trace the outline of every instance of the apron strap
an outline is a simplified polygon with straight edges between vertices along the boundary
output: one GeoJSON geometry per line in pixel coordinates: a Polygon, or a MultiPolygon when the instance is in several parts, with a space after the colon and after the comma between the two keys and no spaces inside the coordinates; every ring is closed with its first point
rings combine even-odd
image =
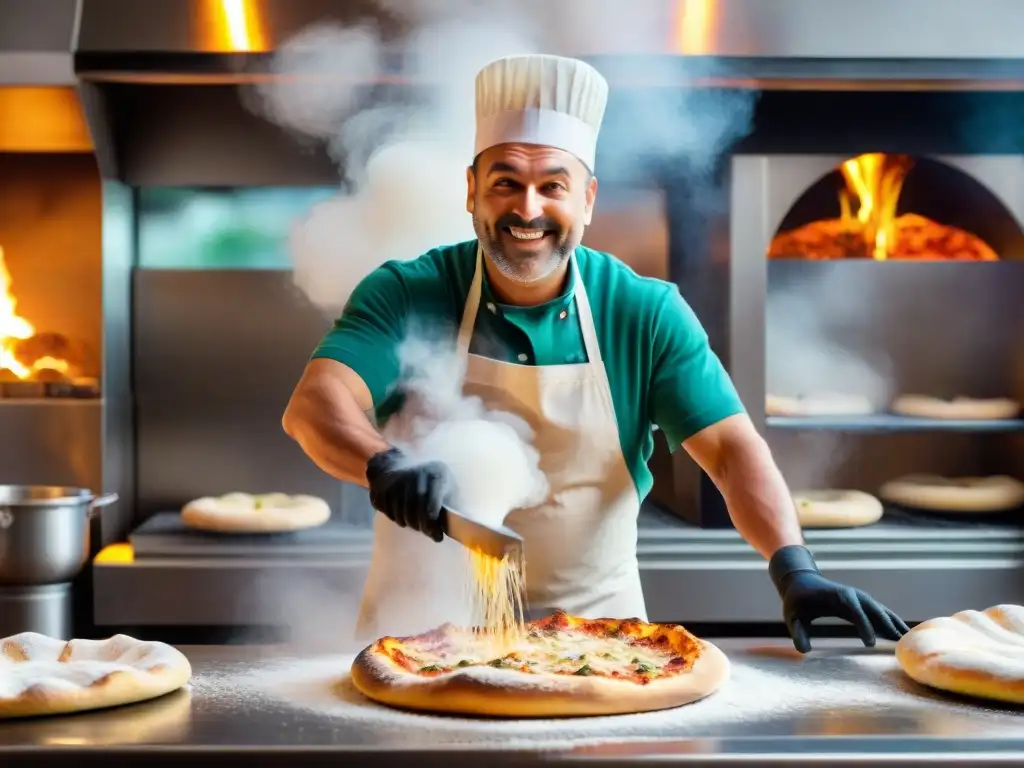
{"type": "Polygon", "coordinates": [[[580,326],[588,361],[592,363],[601,363],[602,359],[592,312],[588,297],[578,267],[574,253],[572,257],[572,267],[576,275],[576,281],[574,294],[580,326]]]}
{"type": "Polygon", "coordinates": [[[457,350],[461,359],[465,359],[468,355],[479,307],[482,289],[482,248],[478,243],[475,271],[466,300],[460,326],[457,343],[457,350]]]}
{"type": "MultiPolygon", "coordinates": [[[[602,359],[592,312],[574,252],[571,256],[571,266],[576,276],[574,295],[580,326],[588,361],[592,363],[601,363],[602,359]]],[[[475,271],[466,300],[459,330],[457,347],[460,357],[464,358],[468,356],[471,341],[479,308],[482,291],[483,261],[482,247],[478,243],[475,271]]]]}

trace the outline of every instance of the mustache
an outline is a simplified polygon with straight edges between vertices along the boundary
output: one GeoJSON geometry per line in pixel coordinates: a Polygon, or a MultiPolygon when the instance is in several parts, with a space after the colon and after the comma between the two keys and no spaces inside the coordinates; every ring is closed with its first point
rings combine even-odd
{"type": "Polygon", "coordinates": [[[498,219],[495,225],[498,228],[505,228],[514,227],[524,229],[538,229],[560,231],[560,226],[553,220],[547,217],[539,217],[528,222],[521,217],[515,214],[506,214],[498,219]]]}

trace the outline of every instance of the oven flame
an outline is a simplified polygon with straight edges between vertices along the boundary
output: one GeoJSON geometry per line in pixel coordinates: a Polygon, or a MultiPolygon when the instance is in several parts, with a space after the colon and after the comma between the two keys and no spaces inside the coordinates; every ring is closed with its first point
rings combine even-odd
{"type": "Polygon", "coordinates": [[[905,179],[914,163],[909,156],[869,153],[847,160],[838,167],[846,186],[839,193],[840,215],[838,219],[821,220],[778,234],[770,244],[768,258],[799,258],[813,260],[864,258],[876,260],[941,260],[998,261],[998,255],[978,236],[959,228],[939,223],[914,213],[897,214],[897,207],[905,179]]]}
{"type": "Polygon", "coordinates": [[[22,380],[32,380],[42,372],[54,372],[66,376],[70,374],[70,365],[66,360],[48,355],[43,355],[27,363],[18,352],[19,342],[30,340],[37,335],[33,325],[17,313],[17,300],[13,292],[13,282],[5,261],[3,248],[0,246],[0,373],[10,372],[16,378],[22,380]]]}
{"type": "Polygon", "coordinates": [[[854,223],[850,208],[851,197],[857,200],[856,224],[867,243],[868,250],[875,260],[886,260],[897,241],[897,223],[896,208],[905,177],[913,163],[905,156],[894,156],[870,152],[842,163],[841,171],[848,188],[840,193],[841,220],[848,226],[854,223]]]}
{"type": "Polygon", "coordinates": [[[31,369],[21,364],[16,358],[13,347],[17,341],[31,338],[35,332],[34,326],[17,314],[17,301],[12,291],[12,279],[6,264],[2,247],[0,247],[0,367],[8,369],[21,379],[29,378],[31,369]]]}

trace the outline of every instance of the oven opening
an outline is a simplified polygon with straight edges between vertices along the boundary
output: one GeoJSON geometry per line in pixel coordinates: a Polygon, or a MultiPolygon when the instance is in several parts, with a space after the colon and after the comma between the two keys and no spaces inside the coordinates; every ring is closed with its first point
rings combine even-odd
{"type": "Polygon", "coordinates": [[[768,248],[769,259],[831,260],[858,259],[881,261],[952,261],[989,262],[1024,257],[1021,228],[1002,200],[991,189],[967,172],[947,162],[901,154],[867,153],[848,159],[807,188],[786,214],[768,248]]]}
{"type": "Polygon", "coordinates": [[[33,400],[41,398],[99,398],[102,322],[99,176],[92,156],[84,154],[34,153],[0,153],[0,177],[5,191],[0,209],[0,395],[5,400],[33,400]]]}
{"type": "Polygon", "coordinates": [[[969,524],[1020,526],[1024,487],[1019,454],[1009,447],[1024,429],[1024,391],[1021,378],[1024,344],[1024,242],[1017,156],[919,157],[875,153],[832,160],[810,155],[769,158],[769,209],[773,205],[778,227],[768,227],[761,246],[767,254],[765,309],[764,412],[769,444],[797,500],[808,499],[801,523],[810,528],[925,525],[957,529],[969,524]],[[861,499],[865,517],[856,524],[836,511],[840,500],[861,499]]]}

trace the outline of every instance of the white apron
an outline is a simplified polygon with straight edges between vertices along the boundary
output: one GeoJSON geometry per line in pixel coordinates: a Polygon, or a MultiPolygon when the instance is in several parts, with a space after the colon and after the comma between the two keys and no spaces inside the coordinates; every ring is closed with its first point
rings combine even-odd
{"type": "MultiPolygon", "coordinates": [[[[557,607],[579,617],[647,618],[636,554],[639,496],[621,450],[610,387],[601,356],[591,309],[581,278],[575,282],[575,303],[589,363],[547,366],[516,365],[468,354],[480,302],[483,271],[482,253],[478,250],[476,269],[465,306],[458,339],[458,351],[467,358],[463,393],[480,397],[488,408],[514,413],[530,425],[550,487],[548,499],[539,506],[514,510],[506,517],[506,525],[524,537],[527,611],[545,613],[557,607]]],[[[357,626],[358,639],[367,640],[387,635],[400,636],[425,631],[449,621],[462,625],[473,621],[467,596],[471,575],[465,549],[450,538],[438,544],[417,531],[400,528],[382,514],[375,514],[372,558],[357,626]]],[[[571,314],[560,321],[572,322],[571,314]]]]}

